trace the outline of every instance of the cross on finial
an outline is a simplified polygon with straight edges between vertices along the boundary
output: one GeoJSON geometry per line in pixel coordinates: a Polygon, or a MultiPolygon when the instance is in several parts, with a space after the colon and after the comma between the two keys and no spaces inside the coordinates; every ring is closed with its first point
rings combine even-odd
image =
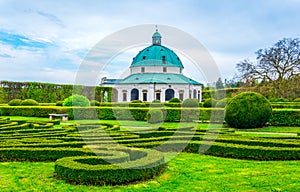
{"type": "Polygon", "coordinates": [[[155,26],[156,30],[156,32],[158,32],[158,28],[156,24],[155,26]]]}

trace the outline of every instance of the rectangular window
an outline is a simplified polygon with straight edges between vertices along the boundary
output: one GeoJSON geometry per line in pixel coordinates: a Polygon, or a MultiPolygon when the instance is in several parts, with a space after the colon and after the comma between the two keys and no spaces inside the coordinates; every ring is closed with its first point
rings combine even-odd
{"type": "Polygon", "coordinates": [[[125,92],[123,92],[123,101],[126,102],[127,100],[127,93],[125,92]]]}
{"type": "Polygon", "coordinates": [[[144,73],[145,71],[145,67],[141,67],[141,72],[144,73]]]}
{"type": "Polygon", "coordinates": [[[143,92],[143,101],[147,101],[147,92],[143,92]]]}
{"type": "Polygon", "coordinates": [[[163,67],[163,72],[167,72],[167,67],[163,67]]]}
{"type": "Polygon", "coordinates": [[[166,64],[166,57],[164,56],[162,56],[162,63],[165,64],[166,64]]]}
{"type": "Polygon", "coordinates": [[[182,102],[184,99],[184,94],[183,93],[179,93],[179,98],[182,102]]]}
{"type": "Polygon", "coordinates": [[[160,93],[156,93],[156,100],[160,100],[161,96],[161,94],[160,93]]]}

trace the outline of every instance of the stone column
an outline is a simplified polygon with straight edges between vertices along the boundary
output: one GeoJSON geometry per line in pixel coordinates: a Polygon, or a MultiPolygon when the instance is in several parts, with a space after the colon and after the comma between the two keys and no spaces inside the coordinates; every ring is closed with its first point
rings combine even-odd
{"type": "Polygon", "coordinates": [[[142,101],[143,101],[143,94],[142,89],[139,88],[138,90],[139,92],[139,100],[142,101]]]}
{"type": "Polygon", "coordinates": [[[151,101],[155,100],[155,94],[154,96],[155,93],[154,86],[152,83],[150,86],[149,84],[149,89],[147,95],[148,93],[147,97],[149,98],[147,98],[149,102],[153,102],[151,101]]]}
{"type": "Polygon", "coordinates": [[[161,89],[161,102],[165,102],[165,93],[166,89],[161,89]]]}
{"type": "Polygon", "coordinates": [[[122,89],[116,88],[117,90],[117,102],[122,102],[123,100],[123,94],[122,89]]]}
{"type": "Polygon", "coordinates": [[[187,86],[184,90],[184,100],[185,100],[189,98],[189,87],[187,86]]]}

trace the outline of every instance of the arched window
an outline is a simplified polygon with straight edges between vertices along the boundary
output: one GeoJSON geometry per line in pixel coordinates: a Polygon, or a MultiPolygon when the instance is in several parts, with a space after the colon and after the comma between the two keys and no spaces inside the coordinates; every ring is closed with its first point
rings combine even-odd
{"type": "Polygon", "coordinates": [[[169,101],[170,99],[174,98],[175,91],[172,89],[167,89],[165,92],[165,101],[169,101]]]}
{"type": "Polygon", "coordinates": [[[135,100],[139,100],[139,93],[138,89],[135,88],[131,90],[131,101],[135,100]]]}

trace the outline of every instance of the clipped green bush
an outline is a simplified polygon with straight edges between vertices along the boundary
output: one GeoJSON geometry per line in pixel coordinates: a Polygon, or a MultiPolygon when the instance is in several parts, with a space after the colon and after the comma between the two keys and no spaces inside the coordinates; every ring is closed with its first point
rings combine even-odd
{"type": "Polygon", "coordinates": [[[182,107],[191,108],[198,108],[199,107],[199,103],[197,99],[188,99],[184,100],[184,102],[182,103],[182,107]]]}
{"type": "Polygon", "coordinates": [[[129,107],[130,115],[129,114],[125,114],[125,118],[129,118],[131,117],[135,120],[139,121],[143,121],[146,120],[147,112],[148,111],[144,110],[146,106],[147,105],[143,102],[139,100],[134,100],[129,103],[129,107]]]}
{"type": "Polygon", "coordinates": [[[129,107],[146,107],[146,104],[140,100],[134,100],[129,103],[129,107]]]}
{"type": "Polygon", "coordinates": [[[25,106],[36,106],[40,104],[36,101],[32,99],[26,99],[22,101],[20,105],[25,106]]]}
{"type": "Polygon", "coordinates": [[[161,103],[161,101],[159,100],[153,100],[152,103],[161,103]]]}
{"type": "Polygon", "coordinates": [[[96,100],[91,100],[90,103],[91,106],[100,106],[100,102],[96,100]]]}
{"type": "Polygon", "coordinates": [[[83,107],[90,106],[90,102],[89,101],[86,97],[82,95],[75,94],[69,97],[64,100],[63,106],[79,106],[83,107]]]}
{"type": "Polygon", "coordinates": [[[149,108],[163,108],[164,105],[158,100],[156,100],[152,101],[149,105],[149,108]]]}
{"type": "Polygon", "coordinates": [[[211,98],[208,98],[207,100],[206,98],[203,104],[203,107],[208,108],[214,107],[216,104],[216,100],[211,98]]]}
{"type": "Polygon", "coordinates": [[[8,104],[10,106],[17,106],[21,105],[22,100],[20,99],[15,99],[11,100],[8,104]]]}
{"type": "Polygon", "coordinates": [[[64,101],[57,101],[55,105],[58,106],[63,106],[64,101]]]}
{"type": "Polygon", "coordinates": [[[272,108],[270,103],[265,97],[258,93],[250,92],[246,92],[236,95],[227,106],[225,112],[225,120],[231,127],[238,128],[255,128],[264,126],[265,124],[270,118],[272,114],[272,108]]]}
{"type": "Polygon", "coordinates": [[[295,100],[294,98],[294,102],[300,102],[300,98],[296,98],[295,100]]]}
{"type": "Polygon", "coordinates": [[[181,103],[181,100],[178,98],[173,98],[169,100],[169,103],[181,103]]]}
{"type": "Polygon", "coordinates": [[[224,98],[222,99],[217,101],[215,106],[218,108],[225,108],[228,103],[230,102],[231,98],[224,98]]]}
{"type": "Polygon", "coordinates": [[[147,115],[147,119],[148,123],[153,124],[160,123],[164,121],[164,117],[163,113],[161,109],[150,109],[152,110],[148,111],[147,115]]]}

